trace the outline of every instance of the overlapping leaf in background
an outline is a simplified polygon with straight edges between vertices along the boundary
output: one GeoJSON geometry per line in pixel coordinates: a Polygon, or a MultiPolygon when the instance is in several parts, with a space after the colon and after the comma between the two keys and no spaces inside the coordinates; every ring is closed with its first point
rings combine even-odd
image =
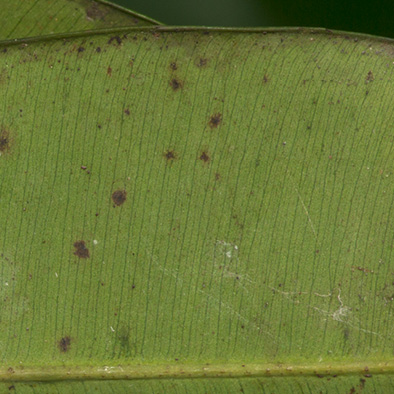
{"type": "Polygon", "coordinates": [[[18,14],[10,9],[2,37],[45,36],[0,43],[0,333],[1,377],[4,392],[250,392],[390,392],[393,363],[392,305],[393,295],[392,241],[393,237],[393,46],[390,40],[318,30],[246,30],[157,27],[133,27],[135,16],[97,2],[35,2],[18,14]]]}

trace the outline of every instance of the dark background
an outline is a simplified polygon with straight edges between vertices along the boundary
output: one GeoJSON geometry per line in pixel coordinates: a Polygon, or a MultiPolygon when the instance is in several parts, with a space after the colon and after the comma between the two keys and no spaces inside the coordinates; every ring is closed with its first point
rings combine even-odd
{"type": "Polygon", "coordinates": [[[394,0],[373,0],[369,1],[341,0],[180,0],[111,0],[116,3],[132,10],[150,17],[168,25],[199,26],[214,26],[255,27],[284,26],[322,27],[325,28],[378,35],[394,38],[394,0]]]}

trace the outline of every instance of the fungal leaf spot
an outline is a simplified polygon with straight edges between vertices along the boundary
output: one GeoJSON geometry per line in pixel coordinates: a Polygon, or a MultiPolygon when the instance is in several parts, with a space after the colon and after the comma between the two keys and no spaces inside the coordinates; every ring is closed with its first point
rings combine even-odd
{"type": "Polygon", "coordinates": [[[210,158],[208,154],[206,153],[208,152],[203,151],[205,152],[202,152],[199,158],[201,160],[206,163],[210,161],[210,158]]]}
{"type": "Polygon", "coordinates": [[[372,71],[369,71],[366,78],[366,83],[368,83],[374,81],[374,77],[372,71]]]}
{"type": "Polygon", "coordinates": [[[58,342],[58,346],[61,352],[65,353],[66,352],[69,350],[71,343],[71,338],[68,336],[61,338],[58,342]]]}
{"type": "Polygon", "coordinates": [[[210,117],[209,125],[211,129],[213,128],[217,128],[220,124],[222,121],[222,115],[219,113],[215,114],[210,117]]]}
{"type": "Polygon", "coordinates": [[[74,253],[77,257],[85,259],[90,257],[89,251],[87,247],[86,246],[85,241],[81,240],[82,241],[76,241],[74,244],[75,249],[74,253]]]}
{"type": "Polygon", "coordinates": [[[167,150],[164,154],[163,156],[165,157],[167,161],[171,161],[176,159],[176,155],[174,151],[172,150],[167,150]]]}
{"type": "Polygon", "coordinates": [[[0,128],[0,156],[8,151],[9,151],[10,147],[11,139],[9,133],[6,129],[2,128],[0,128]]]}
{"type": "Polygon", "coordinates": [[[172,62],[170,65],[170,67],[173,71],[177,70],[177,66],[176,62],[172,62]]]}
{"type": "Polygon", "coordinates": [[[114,204],[114,206],[121,206],[126,200],[127,196],[127,192],[124,190],[117,190],[113,192],[112,196],[112,200],[114,204]]]}
{"type": "Polygon", "coordinates": [[[207,62],[207,59],[201,58],[200,58],[197,64],[197,67],[202,67],[206,66],[207,62]]]}
{"type": "Polygon", "coordinates": [[[170,85],[174,91],[175,91],[179,90],[182,86],[182,82],[174,78],[170,81],[170,85]]]}
{"type": "Polygon", "coordinates": [[[115,41],[119,46],[122,42],[121,38],[118,36],[114,36],[110,38],[108,42],[108,44],[110,44],[115,41]]]}

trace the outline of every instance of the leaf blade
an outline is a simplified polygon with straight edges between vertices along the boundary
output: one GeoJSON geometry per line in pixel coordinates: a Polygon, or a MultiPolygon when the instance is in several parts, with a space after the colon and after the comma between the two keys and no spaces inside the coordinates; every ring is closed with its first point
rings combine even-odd
{"type": "Polygon", "coordinates": [[[130,31],[119,44],[116,33],[88,37],[70,37],[68,41],[29,42],[27,47],[10,46],[1,54],[4,116],[1,123],[10,144],[1,157],[2,200],[11,202],[1,207],[3,275],[11,292],[3,286],[4,312],[11,324],[4,334],[2,353],[9,363],[22,359],[26,367],[37,365],[44,359],[48,365],[98,363],[110,364],[222,362],[225,368],[231,361],[296,364],[342,361],[372,364],[390,361],[390,287],[385,278],[390,272],[390,249],[380,242],[390,240],[390,169],[391,72],[387,65],[392,56],[391,43],[358,36],[356,41],[343,35],[215,31],[198,30],[186,32],[162,28],[151,31],[130,31]],[[113,196],[126,190],[125,201],[113,196]],[[44,297],[55,292],[53,300],[44,297]]]}

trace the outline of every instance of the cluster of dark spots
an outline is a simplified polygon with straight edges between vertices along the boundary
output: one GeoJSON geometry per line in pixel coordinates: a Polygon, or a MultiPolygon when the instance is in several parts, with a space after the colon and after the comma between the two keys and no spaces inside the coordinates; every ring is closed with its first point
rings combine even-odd
{"type": "Polygon", "coordinates": [[[176,69],[177,71],[177,66],[176,62],[172,62],[170,65],[171,70],[175,71],[176,69]]]}
{"type": "Polygon", "coordinates": [[[10,140],[9,133],[8,131],[4,129],[0,129],[0,153],[3,153],[9,150],[10,140]]]}
{"type": "Polygon", "coordinates": [[[217,128],[220,124],[222,121],[222,115],[220,113],[216,113],[218,114],[215,114],[210,117],[209,124],[210,128],[217,128]]]}
{"type": "Polygon", "coordinates": [[[374,77],[372,71],[369,71],[368,73],[365,82],[366,80],[366,83],[372,82],[374,79],[374,77]]]}
{"type": "Polygon", "coordinates": [[[197,67],[203,67],[207,65],[207,59],[203,58],[200,58],[197,64],[197,67]]]}
{"type": "Polygon", "coordinates": [[[163,156],[165,157],[167,161],[175,160],[176,158],[176,153],[172,150],[167,150],[164,154],[163,156]]]}
{"type": "Polygon", "coordinates": [[[85,50],[85,48],[84,47],[80,47],[77,49],[78,53],[84,52],[85,50]]]}
{"type": "Polygon", "coordinates": [[[98,3],[93,1],[90,6],[86,9],[86,15],[87,19],[92,21],[95,20],[104,20],[105,17],[107,12],[106,12],[100,8],[98,3]]]}
{"type": "Polygon", "coordinates": [[[179,90],[182,86],[182,82],[174,78],[170,81],[170,85],[174,91],[175,91],[179,90]]]}
{"type": "Polygon", "coordinates": [[[116,206],[121,206],[126,200],[127,196],[127,192],[124,190],[117,190],[112,193],[112,200],[114,204],[114,208],[116,206]]]}
{"type": "Polygon", "coordinates": [[[58,342],[58,346],[61,352],[65,352],[64,353],[68,351],[70,347],[71,343],[71,338],[68,336],[61,338],[58,342]]]}
{"type": "Polygon", "coordinates": [[[114,36],[110,38],[108,42],[108,44],[110,44],[115,41],[116,41],[116,42],[119,46],[122,42],[121,38],[118,36],[114,36]]]}
{"type": "Polygon", "coordinates": [[[199,159],[206,163],[210,161],[210,158],[207,152],[203,151],[199,157],[199,159]]]}
{"type": "Polygon", "coordinates": [[[77,257],[85,259],[90,257],[89,251],[87,247],[86,246],[85,241],[81,240],[82,241],[76,241],[73,246],[74,246],[75,250],[74,253],[77,257]]]}
{"type": "Polygon", "coordinates": [[[130,111],[127,107],[124,111],[125,114],[129,116],[130,115],[130,111]]]}

